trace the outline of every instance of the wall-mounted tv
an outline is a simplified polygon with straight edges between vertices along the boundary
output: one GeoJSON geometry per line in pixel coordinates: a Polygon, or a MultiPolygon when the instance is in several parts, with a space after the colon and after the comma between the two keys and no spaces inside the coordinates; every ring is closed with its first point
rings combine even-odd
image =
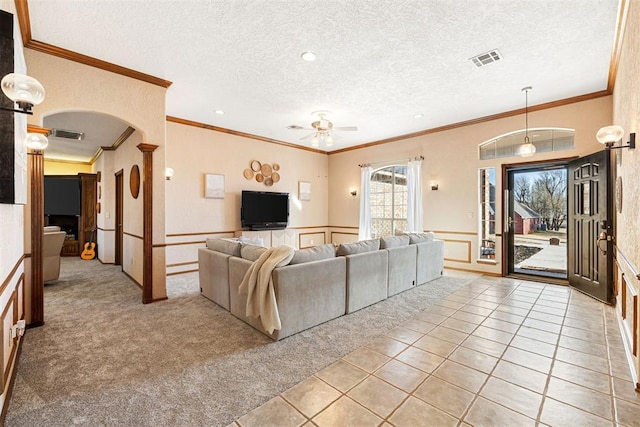
{"type": "Polygon", "coordinates": [[[44,215],[72,215],[77,216],[81,214],[81,190],[80,181],[77,176],[44,176],[44,215]]]}
{"type": "Polygon", "coordinates": [[[250,191],[242,190],[241,211],[241,221],[242,227],[247,227],[253,230],[283,229],[287,227],[289,214],[289,193],[250,191]]]}

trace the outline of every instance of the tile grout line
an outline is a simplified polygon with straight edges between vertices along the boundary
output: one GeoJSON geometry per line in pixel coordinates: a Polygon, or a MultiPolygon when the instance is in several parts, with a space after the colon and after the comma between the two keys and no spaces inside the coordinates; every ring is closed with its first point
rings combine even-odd
{"type": "Polygon", "coordinates": [[[557,335],[556,342],[550,368],[548,373],[546,382],[542,394],[542,398],[538,412],[536,420],[537,423],[541,423],[543,409],[547,399],[547,394],[552,377],[552,373],[554,369],[556,360],[556,356],[559,348],[560,339],[562,331],[566,317],[567,310],[570,305],[572,296],[572,292],[569,288],[569,295],[565,309],[560,330],[557,335]]]}
{"type": "MultiPolygon", "coordinates": [[[[520,324],[507,344],[503,352],[483,383],[480,387],[472,400],[460,418],[461,423],[469,413],[470,410],[478,399],[478,397],[483,397],[480,394],[484,389],[490,378],[494,378],[493,373],[500,362],[504,360],[503,357],[507,350],[511,347],[511,343],[515,338],[517,334],[527,317],[528,316],[523,316],[524,318],[523,323],[520,324]]],[[[486,399],[502,407],[531,419],[531,418],[501,404],[490,399],[486,399]]],[[[501,304],[522,285],[522,280],[518,285],[502,299],[501,304]]],[[[486,317],[487,318],[497,310],[497,307],[486,317]]],[[[532,308],[527,311],[527,315],[531,312],[532,308]]],[[[539,298],[540,293],[536,299],[536,302],[539,298]]],[[[535,303],[531,306],[535,305],[535,303]]]]}

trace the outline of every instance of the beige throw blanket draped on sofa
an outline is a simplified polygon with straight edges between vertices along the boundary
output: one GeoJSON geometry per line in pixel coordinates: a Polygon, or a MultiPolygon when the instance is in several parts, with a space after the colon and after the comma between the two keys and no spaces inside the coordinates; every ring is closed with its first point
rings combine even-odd
{"type": "Polygon", "coordinates": [[[290,262],[294,254],[294,248],[286,245],[282,245],[274,248],[268,248],[249,268],[245,275],[239,288],[240,293],[247,294],[246,311],[246,316],[256,317],[260,317],[262,325],[269,334],[281,329],[281,322],[279,316],[276,299],[275,291],[271,274],[274,268],[286,265],[290,262]]]}

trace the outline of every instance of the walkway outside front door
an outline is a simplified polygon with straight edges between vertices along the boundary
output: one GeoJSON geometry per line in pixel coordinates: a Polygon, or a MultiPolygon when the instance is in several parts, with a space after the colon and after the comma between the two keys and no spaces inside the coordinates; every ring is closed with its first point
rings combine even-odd
{"type": "Polygon", "coordinates": [[[567,278],[567,181],[566,162],[562,163],[553,163],[506,166],[504,234],[507,274],[523,274],[563,280],[567,278]]]}

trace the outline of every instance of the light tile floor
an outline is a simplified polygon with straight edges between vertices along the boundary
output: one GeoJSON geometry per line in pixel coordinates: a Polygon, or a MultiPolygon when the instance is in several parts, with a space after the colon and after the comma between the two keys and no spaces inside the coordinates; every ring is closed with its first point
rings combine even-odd
{"type": "Polygon", "coordinates": [[[561,426],[640,426],[640,393],[635,393],[614,309],[567,287],[503,278],[478,277],[470,283],[429,309],[319,372],[236,421],[233,427],[274,426],[411,426],[519,426],[538,425],[561,426]]]}

